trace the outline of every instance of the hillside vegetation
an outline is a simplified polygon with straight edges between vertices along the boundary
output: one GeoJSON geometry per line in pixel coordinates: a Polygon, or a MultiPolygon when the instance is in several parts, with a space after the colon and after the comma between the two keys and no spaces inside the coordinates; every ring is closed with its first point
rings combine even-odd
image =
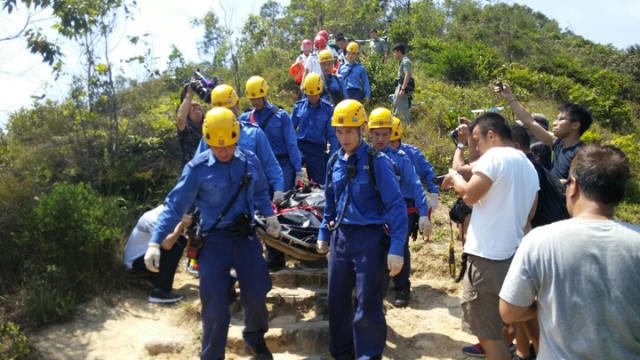
{"type": "MultiPolygon", "coordinates": [[[[493,93],[492,84],[498,79],[510,83],[516,95],[531,110],[555,118],[559,104],[570,101],[590,106],[596,123],[583,137],[587,143],[611,143],[623,149],[632,161],[635,178],[616,217],[640,224],[640,45],[621,50],[609,45],[596,44],[560,27],[556,21],[523,5],[499,3],[488,5],[472,0],[417,1],[397,0],[292,0],[287,8],[270,0],[238,30],[212,11],[191,22],[203,32],[197,42],[202,62],[185,63],[177,43],[163,73],[157,69],[148,52],[128,59],[111,59],[106,49],[117,19],[129,18],[131,5],[122,1],[88,2],[85,8],[55,7],[54,16],[60,37],[78,46],[84,54],[79,62],[57,65],[54,50],[41,46],[35,49],[54,65],[60,80],[73,83],[64,101],[35,100],[31,106],[11,114],[0,142],[0,318],[31,328],[68,319],[76,304],[92,296],[127,286],[120,264],[126,235],[142,212],[159,204],[180,176],[180,153],[174,124],[182,84],[196,67],[207,76],[221,76],[243,96],[245,79],[253,75],[262,75],[270,85],[269,101],[291,110],[299,88],[287,74],[298,53],[301,39],[312,38],[319,29],[367,40],[371,27],[388,37],[390,46],[399,41],[409,44],[417,88],[412,111],[413,122],[406,131],[405,141],[419,146],[440,175],[449,167],[454,147],[448,135],[460,116],[472,117],[471,110],[504,105],[493,93]],[[124,78],[122,67],[136,65],[146,70],[146,81],[124,78]],[[69,22],[69,15],[83,21],[69,22]]],[[[391,105],[386,96],[392,93],[398,63],[390,56],[386,65],[364,47],[359,60],[368,70],[374,96],[368,108],[391,105]]],[[[13,326],[11,332],[0,332],[2,348],[25,353],[24,341],[13,326]]],[[[69,1],[35,2],[23,0],[17,4],[43,7],[64,4],[69,1]]],[[[129,41],[148,49],[143,36],[130,35],[129,41]]],[[[241,104],[244,109],[251,105],[244,97],[241,104]]],[[[502,114],[515,121],[508,108],[502,114]]]]}

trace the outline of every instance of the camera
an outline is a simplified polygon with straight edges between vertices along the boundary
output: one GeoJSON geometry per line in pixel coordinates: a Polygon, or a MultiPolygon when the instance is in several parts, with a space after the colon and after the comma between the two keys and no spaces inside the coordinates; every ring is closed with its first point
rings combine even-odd
{"type": "Polygon", "coordinates": [[[465,203],[462,198],[458,198],[451,209],[449,213],[450,219],[454,222],[458,224],[463,224],[466,217],[472,213],[472,208],[465,203]]]}
{"type": "Polygon", "coordinates": [[[454,129],[454,130],[450,132],[449,136],[452,140],[454,143],[454,145],[457,145],[458,143],[458,136],[459,134],[457,129],[454,129]]]}

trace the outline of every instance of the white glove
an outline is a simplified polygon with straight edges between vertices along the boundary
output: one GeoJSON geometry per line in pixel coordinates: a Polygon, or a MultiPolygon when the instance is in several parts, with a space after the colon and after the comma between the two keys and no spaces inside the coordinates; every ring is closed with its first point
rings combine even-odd
{"type": "Polygon", "coordinates": [[[438,197],[439,194],[435,193],[431,193],[430,196],[429,206],[432,210],[433,213],[437,208],[439,206],[438,197]]]}
{"type": "Polygon", "coordinates": [[[420,232],[423,236],[424,241],[425,240],[429,238],[432,232],[432,226],[427,216],[421,216],[419,219],[419,224],[418,222],[420,232]]]}
{"type": "Polygon", "coordinates": [[[404,261],[403,257],[398,255],[388,254],[388,267],[390,271],[389,274],[392,277],[396,275],[401,271],[404,261]]]}
{"type": "Polygon", "coordinates": [[[317,252],[320,254],[324,254],[328,253],[329,250],[328,241],[318,240],[316,246],[317,244],[317,252]]]}
{"type": "Polygon", "coordinates": [[[281,191],[275,191],[274,193],[272,202],[277,205],[284,201],[284,193],[281,191]]]}
{"type": "Polygon", "coordinates": [[[145,254],[144,258],[144,262],[148,270],[152,272],[159,272],[160,260],[160,245],[156,243],[149,243],[148,248],[145,254]]]}
{"type": "Polygon", "coordinates": [[[266,218],[267,229],[266,230],[268,234],[276,238],[280,238],[281,227],[280,223],[278,221],[276,216],[271,216],[266,218]]]}
{"type": "Polygon", "coordinates": [[[303,182],[303,172],[296,172],[295,174],[295,178],[294,185],[297,185],[299,181],[300,182],[303,182]]]}

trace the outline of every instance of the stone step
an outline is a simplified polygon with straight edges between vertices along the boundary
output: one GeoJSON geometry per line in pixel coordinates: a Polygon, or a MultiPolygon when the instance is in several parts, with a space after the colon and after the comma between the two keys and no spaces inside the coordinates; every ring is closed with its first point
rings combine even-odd
{"type": "MultiPolygon", "coordinates": [[[[285,316],[290,316],[296,321],[315,321],[326,320],[328,311],[327,306],[327,292],[326,288],[286,288],[274,287],[267,295],[266,303],[269,314],[269,318],[273,319],[285,316]]],[[[243,323],[241,309],[239,302],[233,302],[230,307],[232,315],[231,325],[240,325],[243,323]]]]}
{"type": "MultiPolygon", "coordinates": [[[[328,353],[329,342],[329,326],[328,321],[324,320],[320,321],[295,321],[294,317],[290,315],[287,315],[274,318],[270,322],[270,329],[265,335],[265,339],[268,347],[272,353],[289,352],[300,355],[304,354],[308,356],[328,353]]],[[[243,326],[234,325],[229,328],[227,343],[227,350],[238,355],[247,355],[244,349],[244,341],[242,335],[243,326]]]]}
{"type": "Polygon", "coordinates": [[[292,269],[288,268],[270,274],[272,280],[273,286],[287,288],[310,287],[326,288],[328,283],[327,268],[321,268],[317,269],[311,268],[306,268],[292,269]]]}

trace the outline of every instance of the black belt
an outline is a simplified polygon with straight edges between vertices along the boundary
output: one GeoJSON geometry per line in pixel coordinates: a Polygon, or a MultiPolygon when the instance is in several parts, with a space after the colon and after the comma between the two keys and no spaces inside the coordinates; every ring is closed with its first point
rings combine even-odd
{"type": "Polygon", "coordinates": [[[279,155],[275,155],[276,159],[278,160],[289,159],[289,155],[287,154],[281,154],[279,155]]]}

